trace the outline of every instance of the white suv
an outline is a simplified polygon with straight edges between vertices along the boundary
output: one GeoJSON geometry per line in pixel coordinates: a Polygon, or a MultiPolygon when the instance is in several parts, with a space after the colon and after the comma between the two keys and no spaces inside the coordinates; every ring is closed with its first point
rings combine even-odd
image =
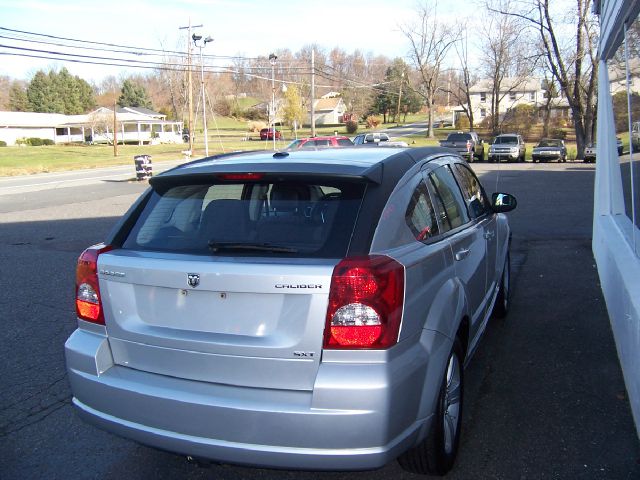
{"type": "Polygon", "coordinates": [[[524,163],[526,154],[526,146],[521,135],[517,134],[502,134],[497,136],[496,136],[493,142],[490,146],[488,154],[488,158],[489,162],[492,162],[505,160],[509,162],[515,161],[524,163]]]}

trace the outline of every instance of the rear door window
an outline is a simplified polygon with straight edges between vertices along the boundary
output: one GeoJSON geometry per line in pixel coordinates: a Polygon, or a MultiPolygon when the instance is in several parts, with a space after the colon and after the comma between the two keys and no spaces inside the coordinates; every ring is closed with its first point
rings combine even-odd
{"type": "Polygon", "coordinates": [[[338,181],[316,182],[279,178],[272,181],[220,182],[192,185],[176,185],[154,192],[123,244],[124,249],[215,255],[290,256],[306,256],[324,258],[339,258],[345,256],[365,190],[365,183],[338,181]]]}
{"type": "Polygon", "coordinates": [[[406,222],[417,241],[427,241],[440,233],[436,217],[436,213],[433,206],[427,189],[424,183],[420,182],[413,194],[409,203],[405,216],[406,222]]]}
{"type": "Polygon", "coordinates": [[[472,218],[477,218],[489,212],[490,210],[490,204],[479,181],[473,172],[464,165],[456,163],[453,167],[454,174],[459,184],[469,213],[472,218]]]}
{"type": "Polygon", "coordinates": [[[469,219],[460,190],[448,165],[445,165],[428,174],[428,178],[434,193],[434,206],[439,218],[442,233],[459,227],[468,222],[469,219]]]}

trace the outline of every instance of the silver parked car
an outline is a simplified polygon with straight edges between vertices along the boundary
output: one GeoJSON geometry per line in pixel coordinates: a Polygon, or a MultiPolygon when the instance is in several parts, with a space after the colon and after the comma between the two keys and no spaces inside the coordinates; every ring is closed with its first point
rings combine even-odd
{"type": "Polygon", "coordinates": [[[503,160],[510,162],[514,161],[521,162],[525,162],[526,150],[526,146],[522,136],[518,134],[501,134],[496,136],[493,142],[490,146],[488,154],[488,158],[489,162],[499,162],[503,160]]]}
{"type": "Polygon", "coordinates": [[[86,249],[78,259],[76,298],[78,327],[66,343],[66,358],[74,404],[84,419],[109,431],[158,448],[222,462],[292,469],[347,470],[377,468],[398,457],[402,467],[414,472],[444,474],[452,467],[458,447],[463,399],[463,366],[470,360],[491,315],[505,316],[510,302],[510,230],[504,213],[516,207],[515,197],[499,192],[489,198],[467,163],[447,149],[429,148],[350,149],[240,154],[202,159],[153,177],[149,190],[133,205],[104,243],[86,249]]]}
{"type": "Polygon", "coordinates": [[[532,162],[545,162],[551,160],[556,160],[559,162],[566,162],[567,156],[567,149],[563,140],[561,139],[554,139],[544,138],[533,148],[532,155],[532,162]]]}

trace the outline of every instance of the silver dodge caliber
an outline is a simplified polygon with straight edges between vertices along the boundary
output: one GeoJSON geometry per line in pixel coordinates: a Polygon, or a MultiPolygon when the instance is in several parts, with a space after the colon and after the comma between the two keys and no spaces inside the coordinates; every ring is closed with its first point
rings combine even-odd
{"type": "Polygon", "coordinates": [[[452,467],[459,444],[463,396],[463,372],[491,316],[505,316],[509,305],[510,275],[510,230],[504,213],[517,206],[514,196],[496,192],[489,199],[469,165],[449,150],[436,148],[350,148],[335,150],[238,154],[207,158],[175,168],[150,180],[150,187],[119,222],[104,243],[87,248],[78,259],[76,285],[78,327],[66,343],[66,358],[74,405],[84,419],[108,431],[159,448],[213,461],[290,469],[348,470],[377,468],[396,458],[407,471],[443,475],[452,467]]]}

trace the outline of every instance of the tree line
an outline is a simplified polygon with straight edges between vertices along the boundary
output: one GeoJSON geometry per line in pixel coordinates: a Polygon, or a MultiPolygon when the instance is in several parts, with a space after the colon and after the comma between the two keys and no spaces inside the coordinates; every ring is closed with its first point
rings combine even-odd
{"type": "MultiPolygon", "coordinates": [[[[505,117],[499,107],[512,92],[520,90],[532,78],[542,78],[547,94],[541,108],[547,132],[551,105],[554,98],[564,97],[571,111],[579,152],[593,139],[596,113],[597,49],[598,22],[592,11],[592,0],[555,1],[543,0],[487,0],[473,12],[473,17],[452,21],[441,15],[436,0],[426,0],[416,6],[413,20],[398,27],[408,46],[405,58],[390,58],[360,51],[347,52],[339,47],[327,50],[309,44],[296,52],[285,49],[276,50],[275,78],[279,86],[276,96],[289,102],[296,98],[303,113],[308,110],[311,93],[311,73],[316,75],[317,97],[328,92],[340,93],[351,114],[360,119],[373,114],[383,116],[384,120],[398,121],[397,115],[424,109],[428,125],[427,136],[433,136],[433,122],[442,106],[459,106],[470,129],[475,129],[480,121],[470,107],[472,90],[482,79],[485,83],[491,108],[483,124],[493,132],[499,132],[505,117]],[[312,70],[311,62],[312,50],[316,56],[312,70]]],[[[14,110],[71,113],[83,113],[97,105],[131,104],[153,108],[173,119],[184,119],[187,115],[188,86],[184,69],[161,68],[148,75],[130,75],[125,78],[108,77],[98,84],[91,85],[63,69],[59,71],[37,72],[29,83],[0,78],[0,93],[0,107],[14,110]]],[[[266,115],[266,108],[250,108],[240,101],[243,96],[267,102],[271,95],[271,65],[266,55],[258,58],[237,58],[226,68],[211,68],[205,63],[205,105],[199,105],[199,64],[193,65],[196,109],[208,108],[220,114],[248,117],[266,115]]],[[[166,54],[166,66],[184,64],[184,57],[166,54]]]]}

